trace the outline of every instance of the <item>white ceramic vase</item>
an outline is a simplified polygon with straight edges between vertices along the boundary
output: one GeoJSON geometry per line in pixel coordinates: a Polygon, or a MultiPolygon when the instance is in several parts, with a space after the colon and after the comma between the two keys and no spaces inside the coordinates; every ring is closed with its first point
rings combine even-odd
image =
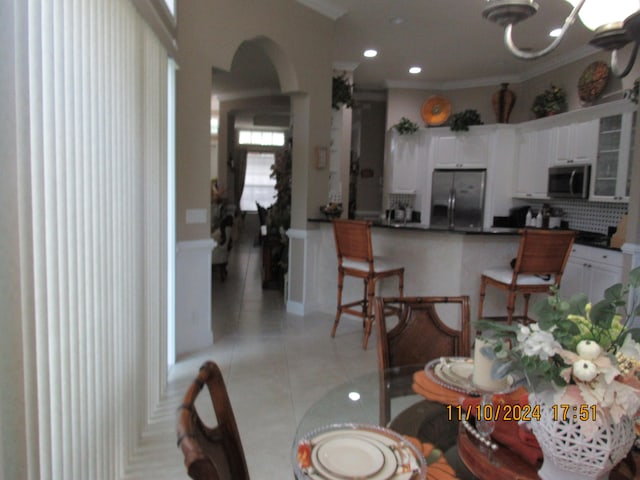
{"type": "Polygon", "coordinates": [[[529,422],[542,449],[544,458],[543,464],[538,473],[542,480],[608,480],[609,473],[627,454],[634,442],[635,438],[633,422],[629,417],[623,417],[619,423],[609,422],[600,427],[592,438],[586,438],[581,431],[580,420],[574,419],[572,414],[568,415],[566,420],[553,419],[553,397],[551,392],[542,392],[531,396],[530,401],[532,405],[540,405],[541,419],[529,422]]]}

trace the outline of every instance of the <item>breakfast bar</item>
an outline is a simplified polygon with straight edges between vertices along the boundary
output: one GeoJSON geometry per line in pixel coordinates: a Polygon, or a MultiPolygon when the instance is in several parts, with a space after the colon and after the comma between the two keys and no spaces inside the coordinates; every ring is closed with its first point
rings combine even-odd
{"type": "MultiPolygon", "coordinates": [[[[408,296],[417,295],[469,295],[471,300],[471,319],[476,317],[481,272],[488,267],[508,265],[517,254],[519,242],[518,229],[506,228],[489,229],[481,232],[468,232],[432,229],[419,224],[374,224],[372,230],[372,241],[375,254],[390,258],[405,267],[404,294],[408,296]]],[[[313,278],[314,287],[310,292],[314,297],[313,302],[318,310],[329,313],[335,313],[337,281],[337,262],[332,225],[327,220],[314,220],[309,222],[311,233],[309,240],[315,245],[310,251],[313,274],[309,273],[306,278],[313,278]]],[[[487,295],[484,311],[489,315],[504,314],[504,297],[487,295]]],[[[347,279],[344,285],[344,296],[356,298],[361,294],[361,282],[351,282],[347,279]]],[[[379,286],[377,295],[392,295],[396,286],[393,279],[384,279],[379,286]]]]}

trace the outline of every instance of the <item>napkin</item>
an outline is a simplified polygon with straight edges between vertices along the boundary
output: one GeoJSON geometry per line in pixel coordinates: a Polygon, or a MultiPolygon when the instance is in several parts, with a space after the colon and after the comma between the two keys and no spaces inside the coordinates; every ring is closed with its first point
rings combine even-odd
{"type": "Polygon", "coordinates": [[[430,400],[438,402],[447,405],[460,405],[467,396],[462,393],[458,392],[445,387],[437,383],[427,376],[424,371],[419,371],[413,374],[413,381],[412,390],[430,400]]]}
{"type": "Polygon", "coordinates": [[[457,479],[454,469],[449,464],[443,453],[432,445],[431,443],[421,443],[417,438],[409,436],[404,437],[417,448],[424,456],[427,462],[427,480],[453,480],[457,479]]]}
{"type": "MultiPolygon", "coordinates": [[[[519,422],[515,419],[509,420],[504,420],[500,414],[495,423],[495,429],[491,436],[496,442],[505,446],[529,463],[535,466],[544,457],[536,438],[526,425],[519,422]]],[[[522,387],[511,394],[505,395],[496,395],[494,398],[494,406],[498,404],[524,405],[528,405],[528,393],[522,387]]],[[[472,414],[477,413],[474,407],[480,403],[480,399],[468,397],[463,403],[463,412],[469,407],[472,414]]],[[[537,421],[535,418],[530,421],[537,421]]]]}

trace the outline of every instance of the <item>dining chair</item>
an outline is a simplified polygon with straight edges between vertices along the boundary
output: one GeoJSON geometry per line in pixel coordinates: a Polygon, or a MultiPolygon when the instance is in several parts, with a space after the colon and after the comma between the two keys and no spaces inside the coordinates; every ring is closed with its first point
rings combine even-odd
{"type": "Polygon", "coordinates": [[[177,445],[182,451],[188,474],[193,480],[250,480],[243,448],[232,407],[221,372],[217,364],[208,360],[201,367],[198,374],[189,387],[178,410],[177,421],[177,445]],[[206,384],[217,423],[215,427],[209,426],[203,421],[195,405],[197,397],[206,384]]]}
{"type": "Polygon", "coordinates": [[[234,217],[230,215],[226,215],[212,236],[216,243],[212,251],[212,270],[219,270],[221,281],[225,281],[228,275],[227,266],[229,257],[233,244],[233,221],[234,217]]]}
{"type": "MultiPolygon", "coordinates": [[[[381,374],[395,367],[415,366],[421,369],[430,361],[443,356],[470,356],[470,319],[469,296],[449,296],[387,297],[376,297],[375,304],[378,335],[378,366],[381,374]],[[397,317],[397,322],[393,324],[388,320],[393,317],[397,317]],[[453,328],[451,324],[457,324],[460,328],[453,328]]],[[[392,398],[405,395],[412,385],[403,385],[391,386],[386,384],[389,380],[382,377],[381,390],[380,413],[381,425],[389,424],[392,398]]]]}
{"type": "Polygon", "coordinates": [[[529,301],[531,294],[540,293],[549,293],[551,285],[559,288],[566,264],[571,252],[575,237],[574,230],[522,229],[518,253],[512,268],[506,266],[487,269],[482,272],[478,313],[478,319],[483,318],[483,309],[487,286],[491,286],[500,290],[507,292],[507,316],[485,317],[497,320],[505,320],[509,324],[513,322],[517,295],[524,295],[524,308],[522,316],[514,317],[526,324],[535,321],[528,316],[529,301]]]}
{"type": "Polygon", "coordinates": [[[331,338],[335,336],[342,313],[346,313],[363,318],[364,335],[363,342],[363,349],[367,348],[368,342],[374,319],[373,308],[376,284],[380,279],[396,276],[398,277],[398,286],[399,296],[403,297],[404,269],[405,268],[388,259],[380,256],[374,256],[371,238],[371,222],[366,221],[339,219],[332,219],[338,262],[337,312],[331,334],[331,338]],[[362,279],[364,283],[364,294],[362,299],[347,303],[343,303],[343,289],[345,276],[350,276],[362,279]]]}

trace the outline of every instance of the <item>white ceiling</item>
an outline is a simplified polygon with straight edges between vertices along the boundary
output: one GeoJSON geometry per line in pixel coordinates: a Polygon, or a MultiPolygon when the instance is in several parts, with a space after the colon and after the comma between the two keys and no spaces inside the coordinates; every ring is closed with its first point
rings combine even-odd
{"type": "MultiPolygon", "coordinates": [[[[334,66],[339,69],[354,69],[354,82],[358,88],[369,89],[399,88],[450,89],[499,84],[503,82],[517,83],[592,53],[596,50],[586,45],[592,34],[578,20],[571,28],[558,49],[542,59],[527,61],[518,59],[509,54],[503,44],[503,30],[497,25],[483,19],[481,13],[487,0],[296,0],[302,4],[333,20],[335,27],[333,54],[334,66]],[[367,48],[378,49],[378,56],[372,59],[363,58],[362,53],[367,48]],[[417,75],[408,74],[408,68],[413,65],[422,66],[422,72],[417,75]],[[397,24],[391,22],[392,18],[401,18],[404,22],[397,24]]],[[[213,92],[224,98],[273,94],[280,91],[276,72],[262,51],[250,42],[245,42],[234,57],[231,72],[213,72],[213,92]]],[[[572,8],[566,0],[537,0],[541,8],[535,16],[516,26],[514,38],[518,47],[540,49],[552,41],[547,32],[561,24],[572,8]]]]}
{"type": "MultiPolygon", "coordinates": [[[[339,10],[344,13],[335,20],[334,61],[357,64],[354,74],[355,83],[365,87],[403,86],[422,88],[450,88],[485,85],[496,85],[504,81],[517,82],[594,52],[594,48],[586,46],[592,34],[579,20],[571,28],[558,49],[542,59],[531,61],[520,60],[508,53],[503,43],[503,28],[482,18],[482,11],[486,4],[486,0],[297,0],[321,12],[326,5],[333,8],[324,12],[339,10]],[[380,54],[372,59],[365,59],[361,53],[367,48],[376,48],[380,54]],[[422,72],[417,75],[408,74],[408,68],[413,65],[422,66],[422,72]],[[395,17],[405,20],[399,25],[390,21],[395,17]]],[[[547,34],[554,28],[560,27],[572,6],[565,0],[536,0],[541,7],[536,15],[515,27],[515,40],[518,47],[538,49],[548,45],[552,40],[547,34]]]]}

